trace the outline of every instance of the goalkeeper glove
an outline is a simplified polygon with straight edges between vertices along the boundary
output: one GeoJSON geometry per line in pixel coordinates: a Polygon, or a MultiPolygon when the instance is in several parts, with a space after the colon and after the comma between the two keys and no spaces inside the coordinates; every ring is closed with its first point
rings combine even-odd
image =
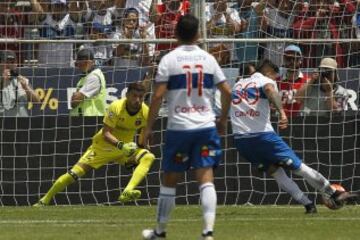
{"type": "Polygon", "coordinates": [[[134,152],[138,149],[136,148],[138,148],[136,143],[132,142],[125,143],[121,141],[118,141],[117,146],[118,149],[123,151],[125,156],[129,157],[130,156],[135,153],[134,152]]]}

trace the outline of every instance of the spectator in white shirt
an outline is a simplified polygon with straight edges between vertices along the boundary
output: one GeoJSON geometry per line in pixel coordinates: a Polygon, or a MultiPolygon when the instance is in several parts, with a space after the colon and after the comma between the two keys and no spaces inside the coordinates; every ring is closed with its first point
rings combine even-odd
{"type": "MultiPolygon", "coordinates": [[[[39,33],[41,38],[52,39],[69,39],[74,38],[75,30],[75,25],[71,18],[70,14],[68,13],[67,0],[51,0],[50,7],[50,12],[48,12],[44,5],[42,5],[36,0],[31,0],[33,11],[37,13],[37,18],[40,23],[39,33]]],[[[44,65],[47,67],[68,67],[73,65],[73,43],[43,43],[39,44],[38,51],[38,61],[40,65],[44,65]]]]}
{"type": "MultiPolygon", "coordinates": [[[[121,67],[129,67],[148,66],[150,63],[150,58],[149,47],[147,43],[127,43],[115,45],[114,60],[114,65],[121,67]]],[[[149,37],[147,32],[144,27],[139,27],[139,11],[135,8],[129,8],[125,10],[123,19],[120,27],[114,35],[114,39],[145,39],[149,37]]]]}
{"type": "MultiPolygon", "coordinates": [[[[208,3],[205,8],[205,15],[207,24],[207,28],[208,32],[210,38],[222,38],[233,37],[242,30],[242,22],[237,11],[235,9],[228,7],[226,0],[215,0],[215,3],[208,3]]],[[[209,52],[213,54],[217,59],[220,65],[224,65],[229,64],[235,55],[234,51],[234,44],[225,44],[217,43],[215,44],[211,44],[210,47],[209,52]]]]}

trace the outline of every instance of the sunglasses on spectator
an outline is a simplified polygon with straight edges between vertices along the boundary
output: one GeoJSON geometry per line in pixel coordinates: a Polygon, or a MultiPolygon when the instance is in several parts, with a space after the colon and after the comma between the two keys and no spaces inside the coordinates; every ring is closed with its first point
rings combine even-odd
{"type": "Polygon", "coordinates": [[[328,78],[330,78],[335,71],[334,69],[322,68],[320,68],[318,69],[321,75],[322,76],[328,78]]]}

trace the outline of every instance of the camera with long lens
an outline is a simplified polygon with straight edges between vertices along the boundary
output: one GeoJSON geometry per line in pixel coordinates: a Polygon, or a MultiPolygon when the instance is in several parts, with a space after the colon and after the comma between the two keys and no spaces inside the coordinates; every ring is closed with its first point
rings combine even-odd
{"type": "Polygon", "coordinates": [[[331,78],[332,72],[334,71],[330,70],[326,70],[322,69],[321,71],[320,69],[320,78],[322,79],[326,78],[330,80],[331,78]]]}
{"type": "Polygon", "coordinates": [[[19,75],[19,73],[15,70],[10,70],[10,76],[13,77],[18,77],[19,75]]]}

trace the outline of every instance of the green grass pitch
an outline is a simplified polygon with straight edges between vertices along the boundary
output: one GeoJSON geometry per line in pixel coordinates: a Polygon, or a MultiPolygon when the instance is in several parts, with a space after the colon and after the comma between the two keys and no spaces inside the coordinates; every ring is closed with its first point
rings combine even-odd
{"type": "MultiPolygon", "coordinates": [[[[88,240],[141,240],[141,233],[142,229],[154,226],[156,207],[114,206],[53,206],[44,208],[21,207],[0,207],[0,239],[13,240],[77,240],[81,239],[88,240]]],[[[215,230],[215,240],[235,240],[239,239],[254,240],[289,240],[293,239],[320,240],[324,239],[331,240],[360,239],[360,206],[348,206],[336,211],[332,211],[320,206],[316,215],[304,215],[304,208],[284,206],[262,206],[258,207],[248,206],[219,206],[217,212],[217,218],[215,230]]],[[[201,219],[201,209],[197,206],[177,206],[171,217],[168,229],[168,240],[186,240],[199,239],[202,224],[201,219]]]]}

